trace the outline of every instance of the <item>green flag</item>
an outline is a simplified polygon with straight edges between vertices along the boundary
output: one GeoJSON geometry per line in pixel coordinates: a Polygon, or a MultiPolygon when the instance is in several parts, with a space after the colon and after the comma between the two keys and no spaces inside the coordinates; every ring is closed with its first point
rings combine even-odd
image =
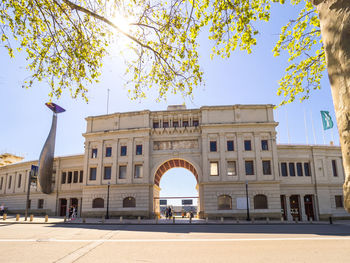
{"type": "Polygon", "coordinates": [[[328,111],[321,111],[322,122],[323,124],[323,129],[325,130],[333,128],[333,122],[331,117],[328,111]]]}

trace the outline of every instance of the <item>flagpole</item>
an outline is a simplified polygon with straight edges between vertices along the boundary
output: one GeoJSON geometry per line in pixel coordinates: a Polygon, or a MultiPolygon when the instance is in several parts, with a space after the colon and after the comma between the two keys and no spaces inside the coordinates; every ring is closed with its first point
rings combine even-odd
{"type": "Polygon", "coordinates": [[[314,143],[316,146],[316,137],[315,132],[314,123],[312,115],[312,111],[310,111],[311,120],[313,135],[314,139],[314,143]]]}
{"type": "Polygon", "coordinates": [[[307,124],[306,119],[306,115],[305,106],[303,106],[304,112],[304,122],[305,130],[306,142],[307,146],[309,144],[308,135],[307,124]]]}
{"type": "Polygon", "coordinates": [[[286,121],[287,127],[288,140],[288,144],[290,144],[290,135],[289,128],[288,119],[287,108],[285,108],[286,121]]]}

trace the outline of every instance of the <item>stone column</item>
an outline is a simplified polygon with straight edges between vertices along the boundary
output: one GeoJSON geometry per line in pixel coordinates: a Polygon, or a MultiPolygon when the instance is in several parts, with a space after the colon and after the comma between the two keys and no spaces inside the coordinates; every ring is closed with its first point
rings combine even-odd
{"type": "Polygon", "coordinates": [[[299,201],[301,213],[301,220],[303,221],[307,221],[307,218],[305,210],[304,196],[303,195],[299,195],[299,201]]]}
{"type": "Polygon", "coordinates": [[[237,151],[237,163],[238,179],[241,180],[245,180],[246,176],[245,175],[245,166],[243,158],[243,141],[242,137],[243,133],[237,133],[236,141],[237,151]]]}
{"type": "Polygon", "coordinates": [[[290,199],[290,195],[285,195],[285,200],[286,202],[285,207],[287,216],[287,220],[289,221],[293,221],[293,218],[291,214],[290,199]]]}

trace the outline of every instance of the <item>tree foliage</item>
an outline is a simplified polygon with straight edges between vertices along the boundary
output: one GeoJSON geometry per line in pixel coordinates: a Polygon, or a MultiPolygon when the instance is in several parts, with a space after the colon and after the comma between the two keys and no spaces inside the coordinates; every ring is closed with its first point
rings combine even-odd
{"type": "MultiPolygon", "coordinates": [[[[257,42],[256,38],[259,33],[255,26],[262,21],[270,21],[271,4],[285,4],[283,0],[172,0],[166,1],[156,0],[2,0],[0,12],[0,28],[1,39],[12,58],[15,50],[27,52],[28,68],[32,73],[30,80],[25,82],[24,86],[29,88],[37,81],[47,80],[51,88],[50,97],[59,97],[67,87],[73,97],[81,96],[87,100],[86,94],[90,83],[97,81],[101,73],[103,57],[107,55],[112,40],[128,39],[129,51],[126,60],[129,90],[132,98],[141,98],[145,96],[145,90],[157,88],[159,99],[164,98],[168,92],[191,95],[193,88],[203,83],[203,73],[200,67],[198,50],[200,33],[205,30],[209,30],[209,39],[213,42],[212,56],[230,57],[231,53],[238,48],[250,53],[257,42]],[[129,28],[123,28],[118,21],[129,20],[129,28]]],[[[325,67],[325,58],[320,39],[319,20],[310,0],[290,0],[291,5],[303,5],[298,17],[282,27],[280,37],[273,50],[275,55],[279,55],[281,51],[288,51],[289,58],[285,76],[280,80],[278,94],[284,96],[282,104],[292,101],[297,97],[304,99],[308,97],[311,89],[320,89],[320,80],[325,67]]]]}

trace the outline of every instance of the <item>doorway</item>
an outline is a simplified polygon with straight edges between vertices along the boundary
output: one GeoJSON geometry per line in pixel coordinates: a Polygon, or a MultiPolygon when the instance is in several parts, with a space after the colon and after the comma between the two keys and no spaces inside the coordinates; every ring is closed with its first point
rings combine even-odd
{"type": "Polygon", "coordinates": [[[60,211],[59,215],[62,216],[66,216],[67,206],[67,199],[60,199],[59,201],[60,211]]]}
{"type": "Polygon", "coordinates": [[[310,221],[310,219],[315,220],[314,215],[313,199],[313,195],[305,195],[304,197],[305,211],[307,218],[308,221],[310,221]]]}
{"type": "Polygon", "coordinates": [[[290,196],[290,206],[291,214],[293,218],[293,220],[296,220],[296,218],[299,222],[301,219],[300,208],[299,195],[294,195],[290,196]]]}

